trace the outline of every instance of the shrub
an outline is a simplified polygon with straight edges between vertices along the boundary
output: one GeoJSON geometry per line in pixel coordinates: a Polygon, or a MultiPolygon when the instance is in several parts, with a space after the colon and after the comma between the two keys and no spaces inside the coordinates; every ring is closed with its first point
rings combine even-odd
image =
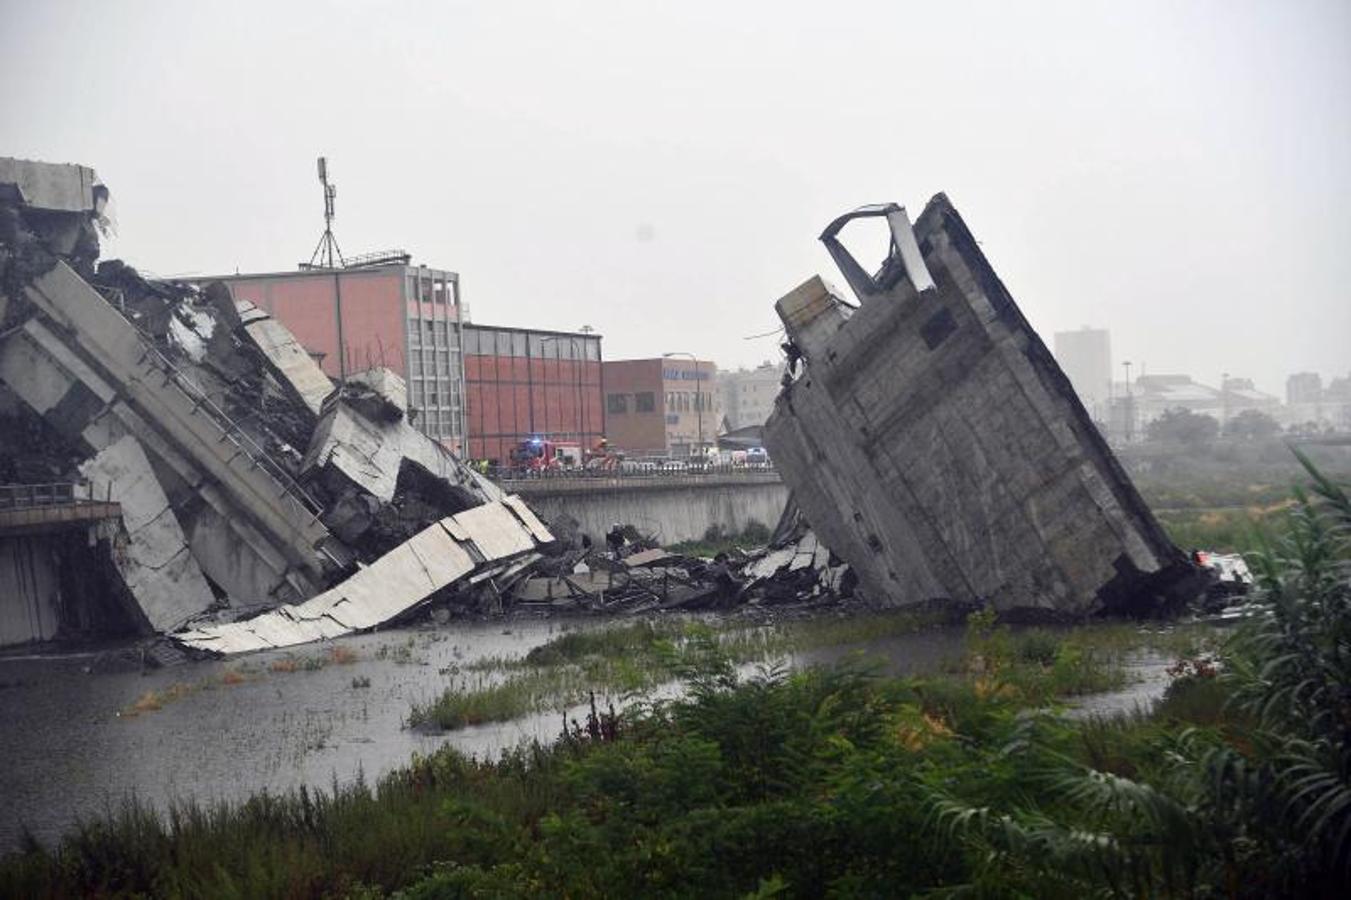
{"type": "Polygon", "coordinates": [[[746,524],[741,535],[743,542],[755,545],[763,545],[768,543],[772,535],[771,529],[763,523],[755,519],[749,519],[746,524]]]}

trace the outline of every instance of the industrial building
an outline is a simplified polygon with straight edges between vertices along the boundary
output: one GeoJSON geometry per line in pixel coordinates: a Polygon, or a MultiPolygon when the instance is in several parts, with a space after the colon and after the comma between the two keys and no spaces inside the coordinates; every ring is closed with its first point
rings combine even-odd
{"type": "Polygon", "coordinates": [[[715,445],[721,417],[720,403],[714,390],[716,363],[671,354],[660,358],[606,361],[602,366],[607,436],[612,446],[632,455],[687,457],[715,445]]]}
{"type": "Polygon", "coordinates": [[[605,435],[605,409],[602,396],[602,361],[601,336],[596,333],[547,331],[463,324],[467,429],[467,457],[507,463],[512,449],[529,438],[546,438],[562,442],[575,442],[587,449],[595,447],[605,435]]]}
{"type": "Polygon", "coordinates": [[[238,300],[247,300],[286,326],[331,377],[340,379],[377,367],[390,368],[406,379],[409,409],[417,429],[467,458],[507,461],[512,447],[531,437],[547,437],[594,446],[604,435],[604,407],[601,396],[601,337],[596,334],[476,325],[468,321],[456,272],[411,265],[406,255],[392,254],[371,261],[349,260],[343,268],[302,268],[298,271],[221,276],[238,300]]]}
{"type": "Polygon", "coordinates": [[[1233,416],[1248,410],[1259,411],[1278,418],[1283,415],[1279,398],[1256,389],[1251,379],[1234,377],[1224,378],[1221,389],[1202,384],[1185,374],[1141,375],[1128,384],[1120,382],[1115,389],[1109,417],[1110,431],[1114,437],[1128,442],[1143,439],[1149,424],[1170,410],[1182,409],[1193,413],[1213,417],[1222,427],[1233,416]]]}
{"type": "Polygon", "coordinates": [[[297,271],[219,276],[198,280],[203,284],[217,280],[227,282],[237,300],[247,300],[283,324],[318,361],[328,377],[343,379],[354,373],[378,367],[390,368],[407,380],[409,410],[417,428],[456,452],[463,450],[466,434],[464,411],[463,306],[456,272],[411,265],[407,254],[393,253],[347,260],[342,268],[302,268],[297,271]]]}

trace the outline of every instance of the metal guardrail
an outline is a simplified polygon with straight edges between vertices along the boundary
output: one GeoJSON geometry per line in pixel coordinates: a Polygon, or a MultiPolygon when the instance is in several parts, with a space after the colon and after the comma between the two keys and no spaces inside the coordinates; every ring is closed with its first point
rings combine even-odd
{"type": "Polygon", "coordinates": [[[490,468],[487,474],[500,482],[509,483],[531,483],[544,480],[583,480],[587,479],[624,480],[628,479],[637,480],[657,478],[688,477],[693,480],[711,476],[761,476],[777,474],[777,470],[769,463],[734,465],[688,465],[680,467],[671,467],[645,462],[640,462],[630,468],[598,469],[566,468],[527,472],[523,470],[507,468],[490,468]]]}
{"type": "Polygon", "coordinates": [[[279,498],[286,497],[315,521],[322,512],[322,507],[239,426],[196,385],[181,372],[140,330],[136,329],[144,349],[140,362],[151,361],[151,365],[165,377],[165,384],[171,384],[193,403],[194,411],[202,411],[221,433],[221,442],[228,441],[238,450],[229,460],[244,454],[255,468],[259,468],[281,488],[279,498]]]}
{"type": "Polygon", "coordinates": [[[111,502],[111,484],[107,498],[94,497],[92,484],[80,484],[69,482],[56,483],[0,485],[0,510],[20,510],[82,505],[111,502]]]}

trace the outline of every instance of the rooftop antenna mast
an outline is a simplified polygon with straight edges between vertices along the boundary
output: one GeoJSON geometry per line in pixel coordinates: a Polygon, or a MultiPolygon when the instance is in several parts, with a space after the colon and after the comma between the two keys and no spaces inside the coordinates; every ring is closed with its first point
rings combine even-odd
{"type": "Polygon", "coordinates": [[[332,229],[332,221],[335,216],[336,185],[329,181],[326,156],[318,158],[318,177],[323,188],[325,229],[307,267],[312,268],[335,268],[335,259],[338,267],[345,265],[342,255],[332,229]]]}

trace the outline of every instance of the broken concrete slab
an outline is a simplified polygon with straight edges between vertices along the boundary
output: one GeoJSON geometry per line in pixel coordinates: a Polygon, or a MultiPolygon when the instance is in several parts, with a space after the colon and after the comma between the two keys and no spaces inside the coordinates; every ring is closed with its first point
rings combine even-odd
{"type": "Polygon", "coordinates": [[[18,204],[35,210],[74,213],[102,213],[107,198],[106,191],[101,191],[98,179],[92,168],[71,164],[57,164],[38,161],[0,157],[0,190],[7,189],[16,192],[12,200],[18,204]]]}
{"type": "Polygon", "coordinates": [[[407,387],[404,379],[392,370],[384,367],[376,367],[349,376],[343,388],[344,399],[368,418],[377,421],[393,421],[403,418],[407,411],[407,387]]]}
{"type": "Polygon", "coordinates": [[[403,453],[403,429],[397,426],[384,427],[367,419],[352,408],[339,401],[320,419],[301,467],[302,476],[316,479],[322,470],[336,471],[352,484],[384,503],[388,503],[394,496],[403,453]]]}
{"type": "Polygon", "coordinates": [[[129,434],[107,447],[80,467],[81,474],[88,480],[94,496],[104,496],[121,505],[124,533],[114,538],[113,561],[146,621],[156,631],[172,630],[206,611],[216,600],[189,547],[178,520],[152,470],[141,444],[129,434]]]}
{"type": "MultiPolygon", "coordinates": [[[[322,478],[325,470],[338,473],[346,481],[386,504],[394,497],[401,467],[406,462],[415,464],[427,474],[462,492],[468,502],[501,501],[505,496],[497,485],[463,464],[447,449],[415,428],[403,418],[392,421],[372,420],[342,399],[330,406],[321,418],[300,469],[307,478],[322,478]]],[[[336,494],[342,493],[331,482],[328,487],[336,494]]]]}
{"type": "Polygon", "coordinates": [[[938,194],[911,228],[897,205],[870,207],[835,221],[822,236],[860,300],[857,308],[814,277],[779,301],[777,309],[805,371],[782,391],[765,431],[766,445],[821,542],[851,564],[869,597],[899,605],[938,599],[1074,615],[1103,611],[1151,612],[1192,595],[1194,568],[1166,537],[1096,429],[1049,352],[1017,307],[948,199],[938,194]],[[891,232],[891,253],[875,275],[867,275],[835,238],[846,222],[859,217],[884,218],[891,232]]]}
{"type": "Polygon", "coordinates": [[[236,300],[235,304],[239,317],[241,331],[259,352],[285,389],[316,417],[320,415],[325,401],[334,391],[334,385],[317,363],[288,329],[246,300],[236,300]]]}
{"type": "Polygon", "coordinates": [[[441,590],[457,582],[509,571],[508,563],[536,558],[534,531],[505,503],[491,503],[451,516],[433,524],[333,588],[295,606],[283,607],[244,622],[202,626],[173,636],[174,640],[189,648],[213,653],[230,654],[290,646],[372,628],[404,615],[441,590]]]}

